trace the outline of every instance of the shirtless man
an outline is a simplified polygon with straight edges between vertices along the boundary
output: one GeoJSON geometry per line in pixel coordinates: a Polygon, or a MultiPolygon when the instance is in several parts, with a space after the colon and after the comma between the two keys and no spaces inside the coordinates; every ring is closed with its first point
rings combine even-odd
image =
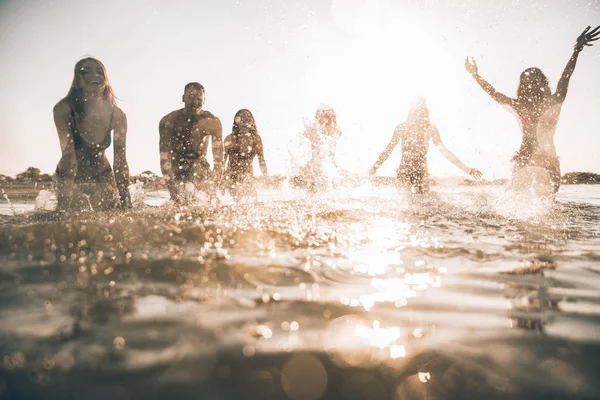
{"type": "Polygon", "coordinates": [[[199,189],[214,192],[222,176],[223,162],[222,126],[220,120],[210,112],[202,109],[205,98],[205,90],[203,86],[196,82],[186,84],[182,100],[185,104],[184,108],[174,111],[162,118],[159,125],[161,170],[166,180],[169,191],[173,200],[179,203],[184,200],[184,185],[189,182],[195,185],[199,189]],[[207,150],[209,138],[212,138],[212,149],[214,164],[214,168],[211,181],[210,167],[205,157],[207,150]]]}

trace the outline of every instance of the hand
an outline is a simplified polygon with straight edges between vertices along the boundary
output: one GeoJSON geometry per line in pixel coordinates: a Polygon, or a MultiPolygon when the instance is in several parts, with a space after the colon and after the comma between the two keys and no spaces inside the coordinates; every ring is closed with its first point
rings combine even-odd
{"type": "Polygon", "coordinates": [[[583,48],[583,46],[592,46],[592,42],[600,39],[600,26],[596,27],[595,29],[590,32],[587,32],[592,28],[589,25],[581,34],[577,39],[575,46],[574,46],[576,50],[581,51],[583,48]]]}
{"type": "Polygon", "coordinates": [[[173,180],[171,180],[167,185],[168,187],[171,199],[172,200],[177,204],[183,204],[185,201],[185,191],[183,187],[179,185],[173,180]]]}
{"type": "Polygon", "coordinates": [[[125,196],[127,197],[121,198],[120,203],[120,208],[123,209],[128,209],[132,208],[132,204],[131,200],[129,196],[125,196]]]}
{"type": "Polygon", "coordinates": [[[470,60],[469,61],[469,57],[466,57],[465,62],[465,67],[468,73],[474,76],[478,75],[478,68],[474,58],[472,56],[470,60]]]}
{"type": "Polygon", "coordinates": [[[70,202],[70,208],[75,211],[90,211],[91,207],[89,200],[89,196],[88,196],[82,192],[78,185],[72,184],[66,192],[68,198],[70,202]]]}
{"type": "Polygon", "coordinates": [[[483,174],[478,169],[472,168],[470,168],[468,174],[473,177],[477,180],[481,179],[481,178],[483,174]]]}

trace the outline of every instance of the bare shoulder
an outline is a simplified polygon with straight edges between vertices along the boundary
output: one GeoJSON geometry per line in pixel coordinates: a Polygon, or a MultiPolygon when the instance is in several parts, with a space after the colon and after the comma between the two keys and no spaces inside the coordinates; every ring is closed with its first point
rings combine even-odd
{"type": "Polygon", "coordinates": [[[126,118],[126,114],[124,112],[120,107],[116,106],[114,108],[115,117],[120,118],[126,118]]]}
{"type": "Polygon", "coordinates": [[[62,98],[53,108],[53,113],[55,117],[55,118],[66,117],[70,117],[71,113],[71,107],[68,102],[66,98],[62,98]]]}
{"type": "Polygon", "coordinates": [[[221,125],[221,122],[219,118],[212,113],[208,111],[204,110],[204,112],[202,115],[202,119],[206,121],[208,123],[212,125],[221,125]]]}
{"type": "Polygon", "coordinates": [[[116,106],[114,108],[114,117],[116,122],[119,123],[126,123],[127,119],[126,115],[121,108],[120,108],[116,106]]]}
{"type": "Polygon", "coordinates": [[[406,129],[406,123],[404,122],[399,124],[395,127],[394,134],[395,135],[397,135],[402,136],[406,129]]]}
{"type": "Polygon", "coordinates": [[[203,127],[212,135],[218,137],[222,137],[222,125],[220,119],[210,112],[208,111],[204,111],[201,122],[203,127]]]}
{"type": "Polygon", "coordinates": [[[184,109],[180,109],[173,111],[163,117],[160,122],[161,125],[166,124],[164,125],[172,124],[174,121],[179,115],[183,110],[184,109]]]}
{"type": "Polygon", "coordinates": [[[204,112],[200,115],[202,115],[202,118],[210,119],[215,118],[219,119],[211,112],[206,110],[201,110],[204,112]]]}

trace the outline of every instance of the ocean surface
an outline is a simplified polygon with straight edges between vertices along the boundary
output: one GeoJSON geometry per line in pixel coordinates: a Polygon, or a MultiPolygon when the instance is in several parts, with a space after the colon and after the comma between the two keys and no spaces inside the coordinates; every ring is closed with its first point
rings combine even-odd
{"type": "Polygon", "coordinates": [[[555,202],[545,203],[531,196],[507,194],[502,187],[435,187],[427,197],[412,197],[391,188],[366,185],[315,195],[294,189],[259,190],[258,201],[236,204],[227,196],[219,204],[176,207],[168,203],[168,192],[147,192],[136,186],[134,210],[123,213],[84,213],[63,215],[42,210],[49,199],[40,199],[36,205],[4,200],[0,210],[0,399],[357,399],[600,399],[600,186],[562,186],[555,202]]]}

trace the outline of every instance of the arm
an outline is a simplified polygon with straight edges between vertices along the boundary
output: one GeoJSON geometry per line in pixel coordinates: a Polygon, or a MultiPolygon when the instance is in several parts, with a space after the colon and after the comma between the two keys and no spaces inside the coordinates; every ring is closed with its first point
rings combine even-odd
{"type": "Polygon", "coordinates": [[[172,198],[176,198],[177,193],[171,161],[172,161],[172,148],[171,143],[172,121],[170,115],[166,115],[159,123],[159,138],[160,160],[161,170],[172,198]]]}
{"type": "Polygon", "coordinates": [[[464,163],[460,161],[456,155],[446,148],[441,139],[439,132],[436,127],[432,124],[430,128],[429,133],[430,137],[434,144],[445,158],[464,172],[478,179],[482,176],[481,172],[476,169],[468,167],[464,163]]]}
{"type": "Polygon", "coordinates": [[[212,149],[214,165],[214,174],[216,182],[219,182],[221,179],[223,171],[223,150],[222,129],[222,125],[218,117],[212,117],[209,124],[209,128],[212,144],[212,149]]]}
{"type": "Polygon", "coordinates": [[[267,166],[264,157],[264,151],[262,141],[262,139],[257,134],[257,153],[259,165],[263,176],[267,176],[268,175],[267,166]]]}
{"type": "Polygon", "coordinates": [[[224,160],[223,164],[225,169],[226,167],[227,161],[230,157],[229,156],[230,151],[231,153],[232,143],[232,134],[231,134],[224,138],[224,160]]]}
{"type": "Polygon", "coordinates": [[[59,162],[57,170],[58,178],[65,181],[70,184],[74,184],[75,177],[77,172],[77,163],[71,128],[71,109],[66,101],[61,101],[53,108],[54,120],[59,138],[62,156],[59,162]]]}
{"type": "Polygon", "coordinates": [[[201,148],[201,153],[199,154],[203,157],[206,157],[208,149],[209,144],[209,140],[210,140],[209,136],[206,136],[203,140],[201,148]]]}
{"type": "Polygon", "coordinates": [[[129,170],[126,158],[126,145],[127,123],[126,116],[123,111],[117,108],[116,112],[117,116],[114,127],[114,171],[121,204],[122,207],[131,207],[131,203],[130,194],[128,189],[129,181],[129,170]]]}
{"type": "Polygon", "coordinates": [[[465,67],[472,76],[484,91],[490,95],[494,100],[500,104],[505,105],[514,106],[515,100],[495,90],[492,85],[482,78],[478,73],[478,69],[475,60],[472,58],[470,62],[468,56],[465,62],[465,67]]]}
{"type": "Polygon", "coordinates": [[[555,91],[554,98],[555,100],[560,103],[564,102],[567,94],[569,82],[575,68],[578,56],[581,50],[576,48],[573,53],[566,66],[558,83],[556,93],[555,91]]]}
{"type": "Polygon", "coordinates": [[[398,143],[401,137],[404,130],[404,125],[398,125],[395,130],[393,136],[391,140],[384,150],[379,156],[373,167],[369,170],[369,174],[373,176],[377,170],[387,159],[398,143]]]}
{"type": "Polygon", "coordinates": [[[558,83],[556,91],[554,95],[555,100],[560,103],[564,102],[567,94],[570,79],[574,71],[580,51],[581,52],[585,46],[592,46],[591,42],[600,39],[600,25],[590,32],[589,31],[591,27],[589,25],[578,38],[574,47],[574,51],[566,66],[558,83]]]}

